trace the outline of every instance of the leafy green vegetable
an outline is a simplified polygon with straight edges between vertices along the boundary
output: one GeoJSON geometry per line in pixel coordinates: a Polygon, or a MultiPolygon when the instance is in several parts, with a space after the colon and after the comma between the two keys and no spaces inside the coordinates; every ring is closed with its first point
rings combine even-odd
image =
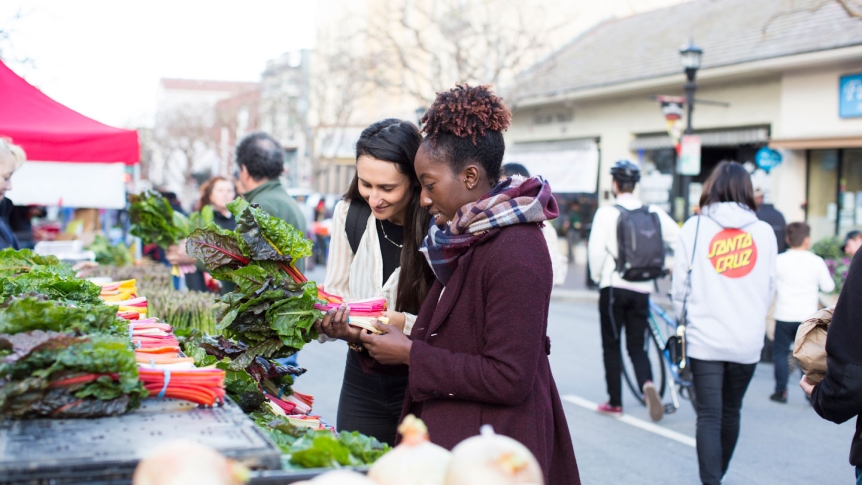
{"type": "Polygon", "coordinates": [[[107,265],[126,266],[134,263],[134,256],[130,249],[122,242],[116,245],[111,245],[107,238],[100,235],[96,235],[93,242],[88,249],[94,252],[96,257],[96,262],[102,265],[107,265]]]}
{"type": "Polygon", "coordinates": [[[232,271],[242,268],[249,263],[250,259],[243,255],[243,251],[234,232],[221,229],[215,226],[211,226],[204,229],[197,229],[190,234],[186,243],[186,248],[188,255],[202,262],[214,278],[224,280],[229,280],[232,271]]]}
{"type": "Polygon", "coordinates": [[[127,335],[127,324],[116,316],[116,307],[100,304],[95,305],[79,303],[73,305],[49,300],[44,295],[34,294],[28,294],[9,298],[0,306],[0,334],[12,334],[34,330],[66,332],[73,332],[79,335],[98,333],[120,335],[127,335]]]}
{"type": "Polygon", "coordinates": [[[0,335],[0,347],[10,351],[14,359],[7,358],[0,362],[0,415],[19,418],[41,416],[64,417],[92,417],[118,414],[136,408],[147,393],[139,379],[134,352],[127,338],[96,335],[77,337],[70,333],[32,331],[13,335],[0,335]]]}
{"type": "Polygon", "coordinates": [[[129,218],[132,224],[130,233],[141,238],[145,244],[155,244],[162,248],[166,248],[189,236],[196,228],[212,225],[214,213],[211,207],[207,206],[188,217],[174,210],[163,196],[155,192],[148,191],[138,195],[130,196],[129,218]]]}
{"type": "Polygon", "coordinates": [[[156,192],[147,191],[139,195],[130,195],[129,215],[131,223],[131,234],[141,238],[145,244],[155,244],[164,248],[174,244],[183,237],[182,229],[178,225],[185,227],[187,223],[184,216],[175,213],[166,199],[156,192]]]}
{"type": "Polygon", "coordinates": [[[99,297],[101,290],[99,286],[85,280],[77,278],[73,275],[69,276],[61,266],[34,266],[29,272],[16,277],[0,279],[0,297],[4,298],[30,292],[38,292],[52,299],[60,300],[73,301],[90,304],[103,304],[99,297]]]}
{"type": "Polygon", "coordinates": [[[39,266],[51,266],[59,274],[63,274],[67,276],[75,276],[76,273],[67,265],[63,265],[55,256],[40,256],[27,249],[17,250],[10,248],[0,250],[0,277],[12,277],[27,273],[33,268],[39,266]]]}
{"type": "Polygon", "coordinates": [[[291,225],[276,217],[271,216],[257,206],[238,198],[226,206],[234,215],[237,222],[237,232],[248,247],[248,256],[255,260],[262,261],[294,262],[311,255],[313,246],[310,240],[291,225]]]}

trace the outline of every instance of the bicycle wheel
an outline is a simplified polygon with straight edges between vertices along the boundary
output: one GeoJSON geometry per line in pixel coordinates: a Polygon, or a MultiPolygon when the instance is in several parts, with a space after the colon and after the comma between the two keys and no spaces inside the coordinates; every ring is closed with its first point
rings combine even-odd
{"type": "MultiPolygon", "coordinates": [[[[652,373],[652,379],[660,397],[663,398],[666,388],[666,363],[662,352],[663,346],[647,328],[646,332],[645,347],[650,364],[650,368],[652,373]]],[[[622,354],[622,372],[624,380],[631,391],[641,404],[646,405],[642,391],[639,387],[633,365],[628,355],[626,343],[625,332],[620,332],[620,342],[622,354]]]]}

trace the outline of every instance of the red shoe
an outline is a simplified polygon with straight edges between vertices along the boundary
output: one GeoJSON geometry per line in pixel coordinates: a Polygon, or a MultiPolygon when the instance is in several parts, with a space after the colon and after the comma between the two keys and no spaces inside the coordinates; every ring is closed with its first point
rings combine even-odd
{"type": "Polygon", "coordinates": [[[597,411],[600,413],[609,415],[615,417],[621,417],[623,413],[622,406],[612,406],[608,403],[605,403],[597,406],[597,411]]]}

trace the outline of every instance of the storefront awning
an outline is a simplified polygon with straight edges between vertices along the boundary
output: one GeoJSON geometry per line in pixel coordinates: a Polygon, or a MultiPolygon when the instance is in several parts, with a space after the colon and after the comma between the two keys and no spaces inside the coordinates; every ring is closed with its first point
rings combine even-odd
{"type": "Polygon", "coordinates": [[[595,193],[597,189],[599,157],[597,143],[593,140],[567,140],[550,142],[516,143],[507,148],[503,163],[519,163],[525,166],[531,175],[541,175],[549,182],[554,193],[595,193]]]}
{"type": "Polygon", "coordinates": [[[816,149],[862,148],[862,137],[822,137],[820,138],[795,138],[775,139],[771,140],[769,144],[770,148],[778,148],[795,150],[816,149]]]}
{"type": "MultiPolygon", "coordinates": [[[[702,146],[707,147],[735,146],[739,145],[766,144],[769,140],[769,130],[765,127],[754,128],[727,130],[719,130],[699,132],[694,133],[700,136],[702,146]]],[[[643,150],[654,150],[674,148],[674,144],[669,135],[646,135],[636,137],[630,144],[631,151],[636,152],[643,150]]]]}

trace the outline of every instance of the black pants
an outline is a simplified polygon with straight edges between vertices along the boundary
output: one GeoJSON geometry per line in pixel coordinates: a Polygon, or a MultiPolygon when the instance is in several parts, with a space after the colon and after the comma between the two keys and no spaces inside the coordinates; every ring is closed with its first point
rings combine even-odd
{"type": "Polygon", "coordinates": [[[350,350],[348,354],[343,383],[340,396],[337,414],[337,430],[342,431],[358,431],[393,446],[395,441],[400,417],[403,406],[408,380],[407,376],[393,376],[363,373],[356,352],[350,350]]]}
{"type": "Polygon", "coordinates": [[[649,294],[618,288],[605,287],[601,289],[599,303],[602,342],[609,404],[615,406],[622,406],[622,383],[621,379],[622,361],[620,334],[625,331],[627,351],[634,367],[639,389],[643,388],[644,383],[652,380],[651,367],[645,348],[649,309],[649,294]]]}
{"type": "Polygon", "coordinates": [[[729,362],[701,360],[690,358],[696,398],[697,419],[696,432],[696,444],[701,482],[705,485],[718,485],[726,472],[738,439],[740,427],[740,412],[744,395],[753,376],[756,364],[742,364],[729,362]]]}
{"type": "Polygon", "coordinates": [[[786,392],[789,376],[789,362],[790,346],[795,340],[796,333],[801,322],[794,322],[776,321],[773,350],[774,374],[776,383],[775,388],[776,392],[786,392]]]}

